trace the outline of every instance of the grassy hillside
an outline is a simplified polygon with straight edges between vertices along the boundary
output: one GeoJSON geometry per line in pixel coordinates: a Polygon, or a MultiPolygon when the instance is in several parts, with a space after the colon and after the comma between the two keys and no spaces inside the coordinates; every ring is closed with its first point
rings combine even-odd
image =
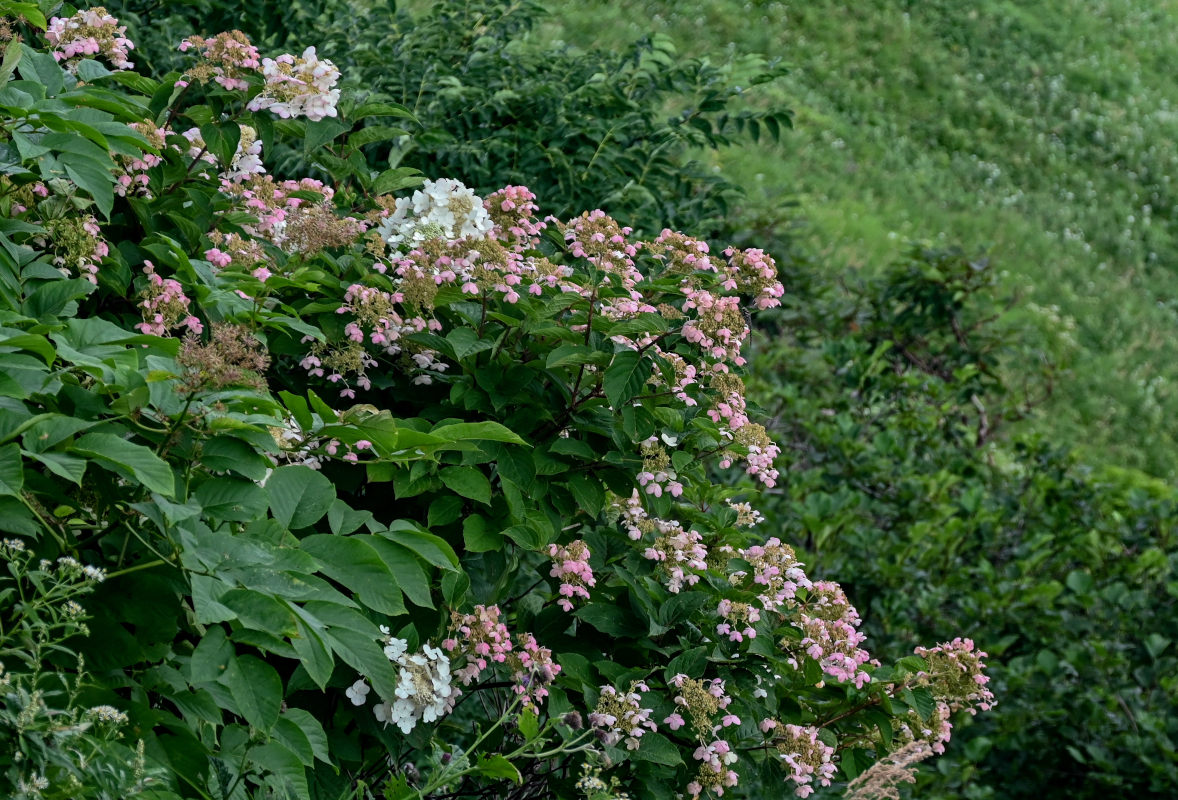
{"type": "Polygon", "coordinates": [[[1174,184],[1178,177],[1178,3],[1149,0],[1045,0],[1039,3],[881,0],[870,4],[814,0],[793,3],[722,0],[648,0],[639,4],[582,0],[552,4],[557,15],[543,33],[581,46],[610,45],[654,31],[669,35],[685,57],[754,51],[781,58],[792,67],[788,77],[760,91],[766,100],[784,98],[796,111],[795,129],[780,144],[727,151],[717,164],[751,189],[750,217],[802,215],[810,242],[834,269],[847,265],[871,269],[897,254],[906,239],[926,239],[988,250],[1002,270],[1005,288],[1021,298],[1017,317],[1031,346],[1008,365],[1015,375],[1040,371],[1036,348],[1059,365],[1054,394],[1030,424],[1063,441],[1082,445],[1089,460],[1140,468],[1172,478],[1178,462],[1178,219],[1174,184]]]}

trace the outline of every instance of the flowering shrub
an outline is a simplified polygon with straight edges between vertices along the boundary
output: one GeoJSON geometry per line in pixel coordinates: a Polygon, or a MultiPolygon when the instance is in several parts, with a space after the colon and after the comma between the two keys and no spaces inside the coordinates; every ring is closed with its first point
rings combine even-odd
{"type": "MultiPolygon", "coordinates": [[[[714,248],[681,232],[640,237],[599,208],[565,220],[539,215],[543,199],[516,185],[481,198],[452,178],[427,181],[407,199],[392,194],[422,182],[402,169],[370,170],[363,119],[408,115],[399,105],[355,102],[335,89],[338,72],[314,51],[263,57],[239,31],[183,41],[192,66],[155,79],[80,60],[70,72],[33,45],[44,26],[27,14],[1,65],[5,172],[0,200],[0,528],[36,557],[106,578],[89,602],[90,636],[77,640],[111,715],[125,714],[143,764],[130,777],[163,774],[151,797],[387,797],[617,793],[633,785],[646,797],[711,797],[752,787],[802,796],[855,775],[929,729],[943,743],[949,711],[990,705],[977,652],[960,639],[884,665],[866,652],[855,607],[835,582],[811,580],[792,547],[766,531],[756,506],[762,489],[777,484],[779,447],[759,422],[741,379],[751,314],[779,305],[786,292],[763,251],[714,248]],[[263,166],[276,141],[315,153],[329,179],[276,179],[263,166]],[[741,490],[712,480],[713,468],[738,467],[753,488],[741,490]]],[[[62,672],[53,652],[32,651],[15,680],[35,692],[62,672]]],[[[64,777],[39,771],[34,791],[61,794],[64,777]]],[[[0,618],[22,612],[9,593],[0,618]]]]}

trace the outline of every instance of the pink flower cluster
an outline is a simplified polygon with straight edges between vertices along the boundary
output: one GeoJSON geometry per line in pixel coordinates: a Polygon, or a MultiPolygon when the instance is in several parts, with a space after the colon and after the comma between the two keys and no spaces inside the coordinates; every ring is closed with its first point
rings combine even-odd
{"type": "Polygon", "coordinates": [[[620,514],[622,526],[626,529],[627,534],[631,540],[638,541],[643,537],[644,529],[649,527],[649,516],[643,505],[642,499],[637,489],[634,489],[630,497],[623,499],[619,498],[612,503],[611,508],[620,514]]]}
{"type": "Polygon", "coordinates": [[[515,252],[521,252],[536,247],[540,233],[547,227],[547,223],[534,217],[539,208],[535,202],[536,196],[526,186],[507,186],[487,196],[484,200],[484,207],[493,221],[499,238],[515,252]]]}
{"type": "Polygon", "coordinates": [[[189,37],[179,44],[179,49],[182,53],[194,48],[202,62],[189,70],[185,75],[204,83],[211,79],[228,91],[248,89],[249,83],[244,79],[261,68],[260,53],[242,32],[235,30],[207,38],[196,35],[189,37]]]}
{"type": "MultiPolygon", "coordinates": [[[[59,62],[81,57],[102,56],[117,69],[130,69],[134,66],[128,57],[135,45],[125,37],[126,29],[101,6],[80,11],[69,17],[53,17],[49,22],[45,35],[49,43],[53,47],[52,56],[59,62]]],[[[67,69],[74,69],[74,64],[67,64],[67,69]]]]}
{"type": "Polygon", "coordinates": [[[645,549],[643,554],[645,558],[659,563],[660,569],[666,576],[665,584],[669,592],[676,594],[680,592],[683,586],[694,586],[700,579],[700,575],[708,569],[706,561],[708,553],[701,534],[695,530],[684,531],[679,523],[656,519],[653,522],[658,535],[653,544],[645,549]]]}
{"type": "Polygon", "coordinates": [[[513,691],[523,697],[524,706],[536,710],[538,706],[548,695],[547,686],[553,682],[561,670],[561,666],[554,661],[551,649],[539,646],[532,633],[523,633],[516,636],[516,649],[507,662],[512,669],[513,691]]]}
{"type": "Polygon", "coordinates": [[[752,639],[756,638],[756,630],[751,626],[760,620],[760,611],[753,606],[747,604],[734,602],[725,598],[720,600],[717,609],[717,613],[724,621],[717,625],[716,632],[720,635],[728,636],[729,640],[733,642],[742,642],[745,638],[752,639]]]}
{"type": "MultiPolygon", "coordinates": [[[[76,269],[80,278],[96,285],[100,261],[109,255],[109,246],[102,236],[102,232],[95,217],[91,215],[78,216],[71,215],[50,220],[46,226],[48,232],[47,243],[56,247],[53,263],[67,278],[76,269]]],[[[34,195],[42,196],[40,191],[34,186],[34,195]]]]}
{"type": "Polygon", "coordinates": [[[262,93],[250,101],[247,107],[251,112],[266,109],[283,119],[303,116],[312,121],[338,116],[336,107],[341,93],[337,86],[341,72],[331,61],[318,59],[315,47],[310,46],[299,56],[283,54],[274,59],[264,58],[260,69],[266,81],[262,93]]]}
{"type": "Polygon", "coordinates": [[[984,672],[985,665],[982,661],[988,654],[976,648],[972,639],[958,637],[947,643],[942,643],[932,648],[917,647],[914,652],[929,663],[928,670],[920,673],[918,677],[922,684],[930,687],[936,697],[947,704],[950,711],[968,710],[971,715],[976,714],[977,709],[988,710],[996,703],[993,693],[986,687],[990,679],[984,672]]]}
{"type": "Polygon", "coordinates": [[[498,606],[476,605],[472,614],[461,615],[455,612],[452,617],[452,636],[442,641],[442,648],[450,652],[457,650],[468,658],[466,665],[453,673],[464,685],[468,685],[493,663],[504,663],[513,646],[508,628],[500,620],[501,612],[498,606]]]}
{"type": "MultiPolygon", "coordinates": [[[[753,583],[761,589],[758,597],[765,610],[780,610],[794,599],[799,588],[809,589],[812,585],[802,569],[803,564],[798,561],[792,548],[784,544],[776,537],[772,537],[763,545],[756,545],[738,551],[741,558],[748,562],[753,570],[753,583]]],[[[744,573],[736,572],[729,577],[736,582],[748,576],[744,573]]]]}
{"type": "Polygon", "coordinates": [[[285,222],[289,213],[309,202],[320,203],[330,202],[334,194],[334,190],[317,179],[305,178],[298,181],[290,180],[277,181],[268,175],[254,174],[239,182],[222,180],[222,190],[239,200],[246,210],[258,218],[258,225],[247,230],[251,233],[262,236],[277,244],[281,245],[285,234],[285,222]],[[290,196],[297,192],[314,193],[318,199],[308,201],[304,198],[290,196]]]}
{"type": "MultiPolygon", "coordinates": [[[[620,226],[601,209],[597,209],[567,222],[563,230],[571,255],[584,259],[596,267],[600,274],[600,282],[603,287],[615,286],[627,292],[631,301],[640,302],[643,296],[635,288],[645,277],[637,268],[634,260],[642,243],[635,244],[626,238],[632,233],[632,228],[620,226]]],[[[581,290],[586,297],[597,292],[597,287],[586,287],[581,290]]]]}
{"type": "Polygon", "coordinates": [[[553,544],[549,546],[548,553],[553,562],[549,575],[561,579],[558,604],[565,612],[570,612],[573,608],[572,598],[578,597],[586,600],[590,598],[589,588],[593,587],[596,583],[592,568],[589,563],[590,551],[583,540],[575,540],[564,546],[553,544]]]}
{"type": "Polygon", "coordinates": [[[189,313],[190,301],[179,282],[170,278],[164,279],[157,273],[151,261],[144,261],[143,270],[148,279],[148,284],[140,295],[142,299],[139,306],[142,311],[144,321],[134,326],[146,335],[167,336],[170,329],[184,327],[193,333],[200,334],[203,330],[203,325],[197,317],[189,313]]]}
{"type": "Polygon", "coordinates": [[[560,672],[562,668],[554,662],[551,650],[540,646],[531,632],[516,634],[514,643],[507,627],[501,620],[501,611],[498,606],[476,605],[472,614],[453,613],[451,627],[452,635],[441,643],[444,650],[466,657],[466,664],[453,674],[468,686],[485,671],[499,663],[510,669],[514,692],[522,697],[525,707],[536,710],[548,695],[548,687],[560,672]]]}
{"type": "Polygon", "coordinates": [[[813,793],[815,785],[829,786],[837,771],[833,758],[836,750],[819,739],[819,729],[809,726],[805,727],[791,724],[782,724],[772,719],[765,719],[760,726],[763,733],[773,734],[773,743],[782,761],[792,771],[788,778],[797,784],[794,794],[802,799],[813,793]]]}
{"type": "Polygon", "coordinates": [[[685,338],[713,358],[729,361],[737,366],[745,366],[746,360],[739,354],[750,331],[743,314],[739,297],[732,295],[717,296],[708,291],[685,286],[684,293],[687,299],[684,304],[683,312],[696,311],[695,317],[683,325],[682,333],[685,338]]]}
{"type": "Polygon", "coordinates": [[[777,269],[775,261],[762,250],[754,248],[739,251],[730,247],[723,252],[728,258],[723,286],[726,290],[735,291],[754,296],[753,303],[757,309],[764,309],[780,306],[780,299],[784,294],[784,288],[777,278],[777,269]]]}
{"type": "Polygon", "coordinates": [[[871,661],[870,654],[858,646],[867,638],[858,630],[861,620],[839,585],[830,581],[813,582],[809,597],[795,626],[803,632],[801,644],[807,655],[819,662],[824,673],[839,681],[853,682],[858,689],[871,680],[870,676],[860,668],[871,661]]]}
{"type": "MultiPolygon", "coordinates": [[[[145,151],[139,156],[119,156],[121,170],[117,175],[114,190],[120,196],[136,193],[149,196],[148,188],[149,181],[148,170],[162,163],[162,158],[154,153],[145,151]]],[[[163,150],[165,132],[150,120],[132,123],[130,127],[142,135],[157,150],[163,150]]]]}
{"type": "Polygon", "coordinates": [[[589,714],[589,723],[597,729],[598,738],[607,746],[615,746],[624,739],[627,750],[636,750],[640,745],[640,738],[647,732],[657,732],[657,725],[650,720],[653,710],[642,706],[642,694],[651,691],[645,683],[638,681],[632,684],[629,691],[623,694],[611,686],[601,686],[601,694],[594,711],[589,714]]]}

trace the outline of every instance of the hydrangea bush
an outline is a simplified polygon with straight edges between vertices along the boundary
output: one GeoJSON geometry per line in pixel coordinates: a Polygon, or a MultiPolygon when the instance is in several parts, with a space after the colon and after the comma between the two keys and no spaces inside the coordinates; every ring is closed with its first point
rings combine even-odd
{"type": "Polygon", "coordinates": [[[341,96],[338,69],[314,50],[266,57],[238,31],[178,41],[187,69],[152,78],[129,71],[120,27],[99,8],[46,19],[32,3],[2,3],[9,21],[0,92],[0,523],[11,573],[0,582],[5,714],[18,743],[0,779],[28,796],[71,797],[111,760],[26,747],[15,687],[59,703],[73,726],[95,725],[132,767],[111,796],[238,798],[527,796],[692,798],[750,791],[806,795],[860,776],[910,745],[942,751],[956,712],[989,708],[983,653],[961,638],[883,663],[869,653],[853,603],[835,582],[811,580],[783,531],[765,531],[757,497],[778,481],[778,447],[761,423],[741,381],[751,314],[779,305],[785,292],[772,259],[757,249],[717,248],[673,230],[642,238],[598,208],[564,220],[541,215],[542,198],[517,185],[480,197],[455,180],[371,169],[384,119],[409,116],[403,107],[341,96]],[[41,576],[58,569],[104,580],[53,612],[91,620],[64,640],[50,618],[13,628],[57,591],[41,576]],[[264,161],[276,141],[299,148],[330,180],[272,176],[264,161]],[[748,476],[744,490],[714,479],[726,468],[748,476]],[[48,691],[66,676],[77,688],[63,698],[48,691]]]}

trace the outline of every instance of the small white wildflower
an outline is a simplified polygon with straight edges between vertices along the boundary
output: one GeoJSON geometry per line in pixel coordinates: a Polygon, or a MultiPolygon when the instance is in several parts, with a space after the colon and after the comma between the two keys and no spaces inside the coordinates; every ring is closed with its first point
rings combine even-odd
{"type": "Polygon", "coordinates": [[[124,724],[128,721],[127,715],[121,711],[109,705],[100,705],[89,709],[88,714],[97,721],[124,724]]]}
{"type": "Polygon", "coordinates": [[[353,705],[360,706],[365,704],[370,688],[364,680],[360,679],[353,683],[345,692],[346,695],[353,705]]]}

